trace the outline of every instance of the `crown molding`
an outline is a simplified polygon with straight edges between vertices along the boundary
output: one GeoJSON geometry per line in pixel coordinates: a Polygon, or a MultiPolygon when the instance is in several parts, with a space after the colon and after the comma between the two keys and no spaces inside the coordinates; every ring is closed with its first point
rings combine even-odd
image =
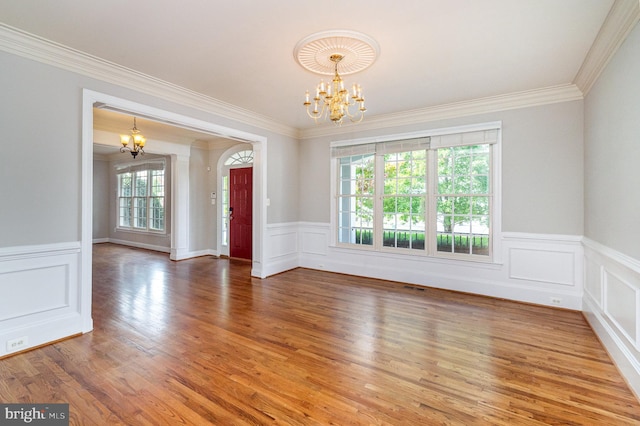
{"type": "Polygon", "coordinates": [[[300,135],[296,128],[275,122],[270,118],[162,80],[119,65],[103,59],[26,32],[0,22],[0,50],[63,69],[150,95],[196,109],[277,133],[295,138],[300,135]]]}
{"type": "Polygon", "coordinates": [[[544,88],[476,99],[472,100],[446,104],[391,114],[372,116],[357,124],[347,124],[337,127],[331,123],[301,130],[300,138],[305,139],[349,133],[357,128],[357,132],[417,124],[438,120],[448,119],[507,110],[516,109],[583,99],[583,94],[575,84],[566,84],[544,88]]]}
{"type": "Polygon", "coordinates": [[[608,63],[634,27],[640,19],[640,0],[615,0],[615,1],[574,80],[574,82],[586,96],[608,63]]]}
{"type": "MultiPolygon", "coordinates": [[[[339,127],[330,124],[300,129],[275,122],[270,118],[116,64],[23,31],[0,22],[0,50],[150,95],[196,109],[297,139],[305,139],[349,133],[355,129],[355,125],[347,123],[339,127]]],[[[616,0],[575,79],[575,84],[568,84],[435,106],[385,115],[372,116],[357,125],[358,132],[416,124],[432,121],[583,99],[613,55],[640,18],[640,0],[616,0]]]]}

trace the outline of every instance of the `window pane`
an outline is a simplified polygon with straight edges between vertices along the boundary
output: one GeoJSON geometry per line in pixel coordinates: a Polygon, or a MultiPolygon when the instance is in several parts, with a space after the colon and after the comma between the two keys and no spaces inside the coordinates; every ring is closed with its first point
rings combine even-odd
{"type": "Polygon", "coordinates": [[[477,146],[466,146],[438,149],[438,193],[451,196],[441,196],[436,199],[436,209],[437,213],[436,226],[436,242],[437,250],[441,252],[460,253],[483,255],[489,255],[489,240],[490,204],[489,200],[490,187],[489,183],[490,167],[490,145],[479,145],[477,146]],[[484,194],[487,196],[474,196],[470,194],[484,194]]]}
{"type": "Polygon", "coordinates": [[[384,197],[383,200],[383,213],[395,213],[397,210],[397,198],[395,197],[384,197]]]}
{"type": "Polygon", "coordinates": [[[396,178],[398,174],[397,163],[393,162],[385,162],[385,173],[384,190],[384,194],[392,194],[396,193],[397,187],[397,183],[396,178]]]}
{"type": "Polygon", "coordinates": [[[489,211],[489,197],[472,197],[472,214],[477,215],[487,215],[488,217],[489,211]]]}
{"type": "Polygon", "coordinates": [[[164,182],[164,170],[153,170],[152,173],[152,177],[151,196],[164,196],[165,185],[164,182]]]}
{"type": "Polygon", "coordinates": [[[457,176],[454,178],[453,193],[458,194],[466,194],[471,192],[471,181],[470,176],[457,176]]]}
{"type": "Polygon", "coordinates": [[[148,181],[147,170],[143,171],[139,171],[134,174],[135,178],[134,184],[135,186],[134,190],[137,197],[142,197],[147,195],[147,185],[148,181]]]}
{"type": "Polygon", "coordinates": [[[472,238],[472,254],[482,255],[489,256],[489,235],[474,235],[472,238]]]}
{"type": "Polygon", "coordinates": [[[489,191],[489,185],[488,176],[484,175],[485,176],[473,176],[471,184],[472,186],[470,192],[476,194],[487,194],[489,191]]]}
{"type": "Polygon", "coordinates": [[[374,177],[374,155],[368,154],[340,158],[339,181],[338,190],[339,194],[338,205],[339,212],[338,235],[338,242],[366,245],[373,245],[373,221],[375,182],[374,177]]]}
{"type": "Polygon", "coordinates": [[[222,213],[222,230],[221,241],[222,245],[228,245],[228,233],[229,197],[228,186],[229,176],[225,175],[222,179],[222,207],[221,205],[222,213]]]}
{"type": "Polygon", "coordinates": [[[421,215],[424,220],[425,212],[425,198],[423,197],[411,197],[410,199],[411,207],[410,212],[414,215],[421,215]]]}
{"type": "Polygon", "coordinates": [[[384,169],[385,173],[383,205],[383,228],[382,243],[384,247],[406,248],[424,250],[425,224],[426,172],[426,150],[419,150],[384,155],[384,169]]]}
{"type": "Polygon", "coordinates": [[[465,234],[453,234],[453,253],[463,253],[467,254],[470,253],[470,246],[469,235],[465,234]]]}
{"type": "Polygon", "coordinates": [[[454,150],[453,155],[454,168],[453,169],[455,175],[469,175],[471,170],[471,158],[470,154],[469,147],[457,147],[452,149],[454,150]]]}
{"type": "Polygon", "coordinates": [[[420,175],[422,176],[416,176],[412,178],[411,183],[411,188],[410,193],[413,194],[425,194],[426,192],[426,179],[425,175],[420,175]]]}
{"type": "Polygon", "coordinates": [[[132,194],[132,186],[131,173],[123,173],[118,175],[119,181],[119,195],[122,197],[130,197],[132,194]]]}
{"type": "Polygon", "coordinates": [[[489,175],[489,154],[483,155],[475,155],[474,153],[473,160],[472,173],[478,175],[489,175]]]}
{"type": "Polygon", "coordinates": [[[443,149],[438,149],[438,176],[449,176],[453,174],[452,160],[452,153],[451,149],[443,149]]]}
{"type": "Polygon", "coordinates": [[[122,227],[131,227],[131,198],[119,197],[119,220],[118,225],[122,227]]]}
{"type": "Polygon", "coordinates": [[[137,197],[133,199],[134,206],[133,211],[134,211],[133,224],[135,228],[147,228],[147,200],[148,199],[144,198],[137,197]]]}
{"type": "Polygon", "coordinates": [[[151,197],[151,203],[149,213],[150,218],[149,228],[155,230],[164,230],[164,197],[151,197]]]}

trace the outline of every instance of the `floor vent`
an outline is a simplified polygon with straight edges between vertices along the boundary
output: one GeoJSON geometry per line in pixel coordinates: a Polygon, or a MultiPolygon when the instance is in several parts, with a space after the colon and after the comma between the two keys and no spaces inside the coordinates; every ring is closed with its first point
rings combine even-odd
{"type": "Polygon", "coordinates": [[[409,289],[418,291],[422,291],[426,290],[422,287],[413,286],[405,285],[404,287],[405,289],[409,289]]]}

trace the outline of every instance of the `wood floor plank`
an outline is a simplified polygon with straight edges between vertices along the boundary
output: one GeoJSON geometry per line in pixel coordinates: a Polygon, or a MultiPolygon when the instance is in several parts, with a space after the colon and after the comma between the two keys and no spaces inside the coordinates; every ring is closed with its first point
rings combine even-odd
{"type": "Polygon", "coordinates": [[[69,402],[71,424],[174,425],[429,425],[433,424],[456,425],[640,425],[640,406],[581,313],[391,282],[303,269],[297,269],[262,280],[250,277],[250,263],[235,260],[204,257],[172,263],[165,254],[109,244],[94,246],[93,332],[0,360],[0,401],[5,402],[69,402]]]}

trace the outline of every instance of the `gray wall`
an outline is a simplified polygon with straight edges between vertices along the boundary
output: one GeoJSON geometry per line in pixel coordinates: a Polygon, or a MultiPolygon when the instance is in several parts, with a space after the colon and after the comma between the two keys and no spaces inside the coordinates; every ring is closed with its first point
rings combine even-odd
{"type": "Polygon", "coordinates": [[[270,199],[270,205],[267,209],[267,223],[279,223],[294,222],[300,220],[299,213],[299,193],[300,183],[297,164],[300,160],[299,142],[279,135],[275,135],[268,142],[267,156],[269,185],[266,196],[270,199]]]}
{"type": "Polygon", "coordinates": [[[104,239],[109,238],[109,229],[113,227],[110,221],[110,202],[111,196],[109,184],[110,180],[110,165],[108,159],[98,158],[94,156],[93,167],[93,239],[104,239]]]}
{"type": "Polygon", "coordinates": [[[0,221],[0,247],[56,243],[80,240],[81,134],[81,94],[77,77],[70,73],[0,52],[0,127],[2,135],[2,153],[0,157],[0,192],[1,196],[0,221]]]}
{"type": "Polygon", "coordinates": [[[640,257],[640,26],[636,26],[616,54],[589,93],[585,102],[585,236],[604,245],[639,260],[640,257]]]}
{"type": "MultiPolygon", "coordinates": [[[[378,132],[354,132],[348,137],[332,138],[338,140],[354,139],[385,134],[402,133],[497,121],[502,121],[503,129],[502,141],[503,219],[502,230],[508,232],[579,235],[583,232],[583,101],[574,101],[447,120],[436,121],[378,132]]],[[[300,184],[300,221],[328,223],[330,219],[329,156],[330,137],[301,141],[299,166],[300,184]]]]}
{"type": "Polygon", "coordinates": [[[266,191],[272,200],[272,207],[268,209],[267,223],[278,223],[298,220],[298,197],[296,169],[288,161],[297,158],[297,142],[291,138],[198,110],[178,105],[168,101],[0,51],[0,127],[2,131],[4,155],[0,156],[0,193],[3,201],[0,210],[0,247],[47,244],[81,240],[81,176],[82,89],[85,88],[213,123],[266,137],[268,142],[267,186],[266,191]],[[281,169],[284,163],[289,169],[286,174],[281,169]],[[276,167],[269,164],[272,158],[276,167]]]}

